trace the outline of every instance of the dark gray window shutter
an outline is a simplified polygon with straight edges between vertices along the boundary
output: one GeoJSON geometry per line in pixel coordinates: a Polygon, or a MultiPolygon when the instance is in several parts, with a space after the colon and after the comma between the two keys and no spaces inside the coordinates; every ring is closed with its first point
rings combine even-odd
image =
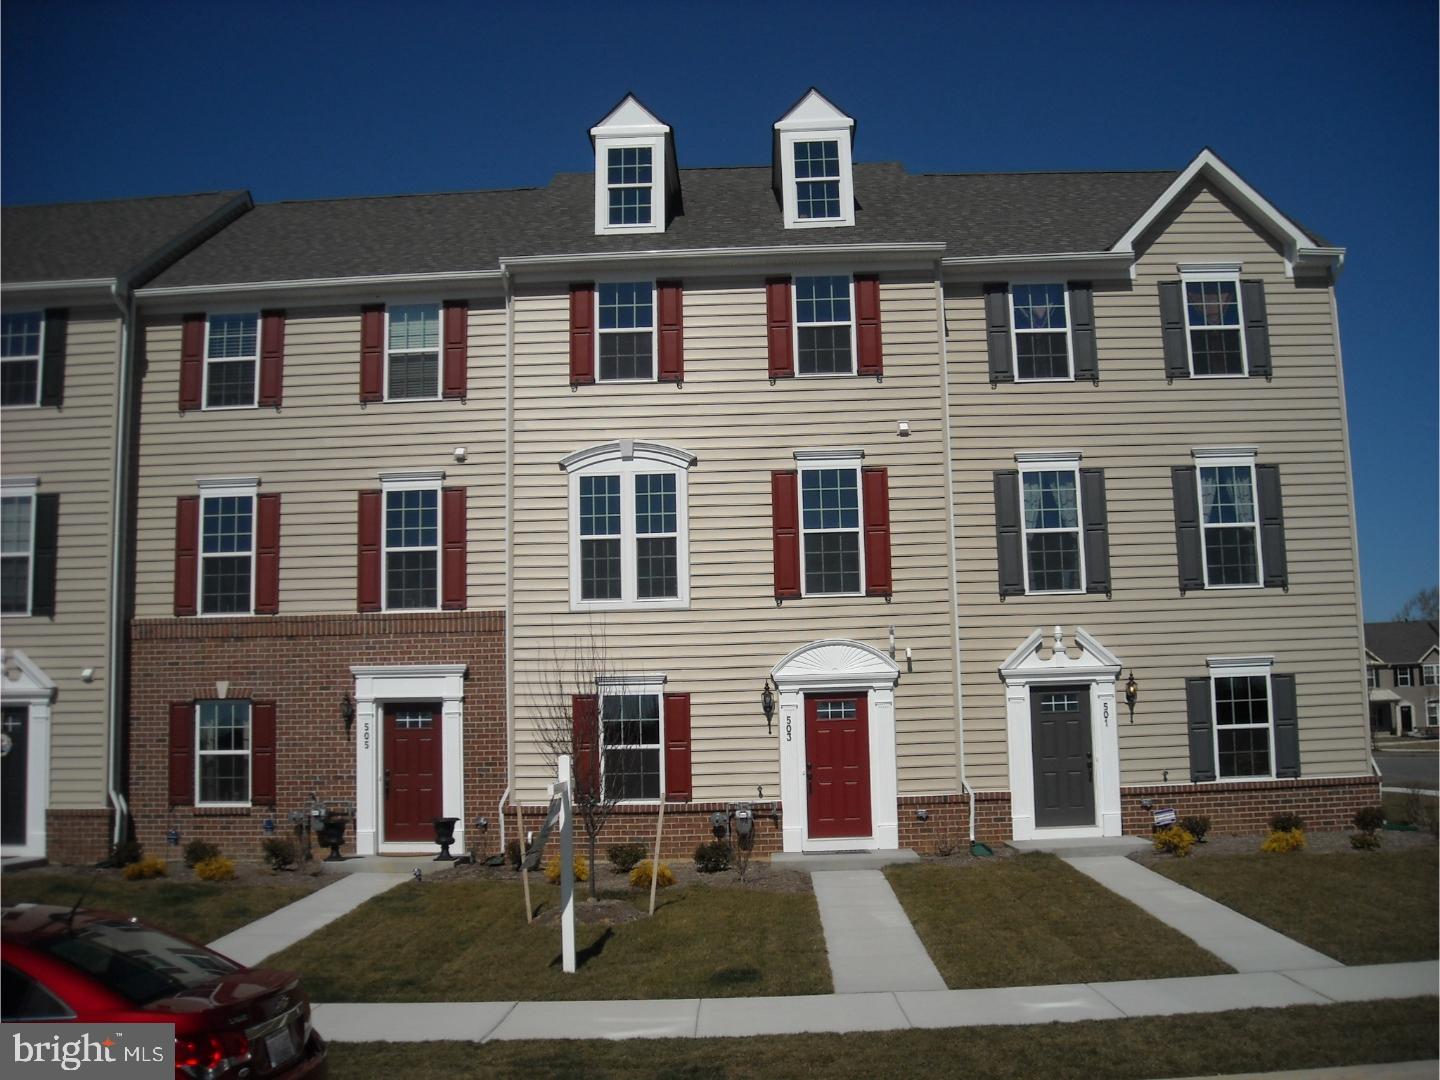
{"type": "Polygon", "coordinates": [[[1182,286],[1181,282],[1163,282],[1158,285],[1165,365],[1167,379],[1189,378],[1189,367],[1182,286]]]}
{"type": "Polygon", "coordinates": [[[1288,588],[1288,571],[1285,545],[1284,522],[1279,471],[1278,465],[1256,465],[1261,542],[1265,587],[1288,588]]]}
{"type": "Polygon", "coordinates": [[[40,394],[40,405],[58,407],[63,404],[68,313],[66,309],[48,309],[45,313],[44,342],[40,394]]]}
{"type": "Polygon", "coordinates": [[[59,493],[36,494],[34,501],[34,536],[31,609],[32,615],[53,617],[55,613],[56,571],[58,547],[58,517],[59,493]]]}
{"type": "Polygon", "coordinates": [[[1209,781],[1216,779],[1211,698],[1211,680],[1207,677],[1186,679],[1188,734],[1192,782],[1209,781]]]}
{"type": "Polygon", "coordinates": [[[1108,544],[1108,525],[1104,476],[1103,469],[1088,468],[1079,470],[1080,475],[1086,583],[1085,588],[1087,593],[1110,595],[1112,588],[1108,544]]]}
{"type": "Polygon", "coordinates": [[[994,473],[997,546],[999,577],[999,595],[1003,597],[1025,594],[1024,569],[1020,513],[1019,473],[1015,470],[1001,470],[994,473]]]}
{"type": "Polygon", "coordinates": [[[1069,308],[1074,366],[1074,376],[1076,380],[1088,379],[1095,384],[1099,382],[1098,359],[1094,325],[1092,285],[1087,282],[1070,282],[1069,287],[1069,308]]]}
{"type": "Polygon", "coordinates": [[[984,285],[990,385],[1002,382],[1013,382],[1013,360],[1011,348],[1010,319],[1010,300],[1007,286],[1003,283],[984,285]]]}
{"type": "Polygon", "coordinates": [[[1272,674],[1271,681],[1275,757],[1275,772],[1277,777],[1297,777],[1301,776],[1298,736],[1298,714],[1295,679],[1294,675],[1272,674]]]}
{"type": "Polygon", "coordinates": [[[1269,379],[1273,373],[1269,344],[1268,323],[1263,282],[1256,280],[1241,281],[1241,293],[1248,372],[1253,376],[1262,376],[1269,379]]]}
{"type": "Polygon", "coordinates": [[[1181,592],[1204,588],[1204,573],[1196,471],[1193,466],[1172,467],[1172,483],[1176,529],[1179,584],[1181,592]]]}

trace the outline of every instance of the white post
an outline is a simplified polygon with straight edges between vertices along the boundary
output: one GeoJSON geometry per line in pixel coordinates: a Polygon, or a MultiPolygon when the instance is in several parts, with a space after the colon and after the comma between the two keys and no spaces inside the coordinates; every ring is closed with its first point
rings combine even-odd
{"type": "Polygon", "coordinates": [[[561,918],[562,936],[562,970],[567,973],[576,973],[574,906],[574,876],[572,810],[570,794],[570,774],[571,760],[569,755],[559,755],[557,763],[557,778],[556,791],[561,797],[561,815],[560,819],[561,841],[560,851],[561,869],[560,875],[562,914],[561,918]]]}

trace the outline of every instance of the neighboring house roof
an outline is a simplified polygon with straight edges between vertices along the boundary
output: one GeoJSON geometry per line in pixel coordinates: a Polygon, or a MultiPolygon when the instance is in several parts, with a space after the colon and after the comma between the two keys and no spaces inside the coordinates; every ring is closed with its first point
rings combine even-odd
{"type": "Polygon", "coordinates": [[[1365,623],[1365,639],[1367,649],[1383,663],[1393,665],[1416,664],[1437,647],[1437,641],[1440,637],[1440,625],[1433,621],[1418,621],[1365,623]]]}
{"type": "Polygon", "coordinates": [[[898,164],[856,164],[857,225],[841,229],[786,229],[772,188],[770,167],[681,170],[684,212],[662,233],[596,236],[594,232],[594,174],[559,174],[544,188],[261,204],[154,279],[153,288],[496,270],[504,257],[783,246],[803,247],[944,242],[947,255],[990,256],[1107,251],[1179,175],[1175,171],[995,174],[909,174],[898,164]]]}
{"type": "Polygon", "coordinates": [[[248,193],[235,191],[93,202],[4,207],[0,212],[0,278],[5,284],[110,280],[125,278],[162,255],[177,239],[196,232],[218,214],[222,224],[228,210],[236,212],[250,204],[248,193]]]}

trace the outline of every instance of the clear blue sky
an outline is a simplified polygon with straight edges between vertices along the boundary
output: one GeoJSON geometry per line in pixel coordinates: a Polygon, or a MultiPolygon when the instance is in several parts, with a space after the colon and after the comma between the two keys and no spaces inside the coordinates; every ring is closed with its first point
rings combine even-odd
{"type": "Polygon", "coordinates": [[[1437,21],[1435,0],[1274,3],[850,3],[468,3],[166,3],[5,0],[3,26],[3,201],[13,203],[91,199],[247,187],[257,200],[543,185],[553,173],[591,168],[587,129],[629,88],[675,127],[681,164],[691,166],[767,163],[771,122],[812,83],[858,119],[857,159],[900,161],[914,172],[1178,168],[1208,144],[1293,217],[1350,250],[1339,290],[1367,617],[1387,619],[1408,594],[1437,580],[1437,21]]]}

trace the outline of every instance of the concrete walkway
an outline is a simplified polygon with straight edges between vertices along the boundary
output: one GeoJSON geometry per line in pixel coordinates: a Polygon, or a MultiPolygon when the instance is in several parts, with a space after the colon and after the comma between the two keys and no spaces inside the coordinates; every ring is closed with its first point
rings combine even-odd
{"type": "Polygon", "coordinates": [[[829,959],[836,994],[852,994],[872,992],[945,990],[945,984],[882,872],[875,869],[816,871],[811,876],[829,959]]]}
{"type": "Polygon", "coordinates": [[[877,1031],[1100,1020],[1434,995],[1440,978],[1440,962],[1426,962],[1154,980],[972,990],[933,990],[790,997],[629,1001],[357,1004],[322,1004],[314,1007],[314,1023],[325,1038],[339,1042],[456,1040],[688,1038],[877,1031]]]}
{"type": "Polygon", "coordinates": [[[338,918],[352,911],[367,900],[411,879],[402,873],[351,873],[305,897],[209,943],[210,948],[247,966],[255,966],[266,957],[301,940],[338,918]]]}
{"type": "Polygon", "coordinates": [[[1122,856],[1067,857],[1063,861],[1188,937],[1242,974],[1342,967],[1339,962],[1122,856]]]}

